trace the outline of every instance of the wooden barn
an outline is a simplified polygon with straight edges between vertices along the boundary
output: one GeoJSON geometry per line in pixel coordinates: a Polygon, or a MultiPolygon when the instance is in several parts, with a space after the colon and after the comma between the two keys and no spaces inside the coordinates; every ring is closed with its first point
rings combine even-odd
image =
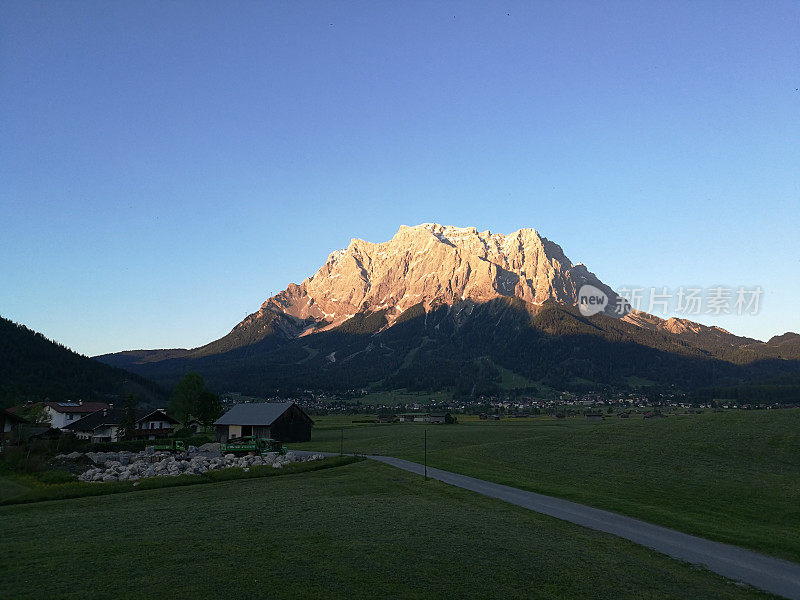
{"type": "Polygon", "coordinates": [[[301,442],[310,440],[313,421],[295,402],[283,403],[257,403],[239,404],[234,406],[215,422],[217,440],[222,441],[245,436],[253,436],[277,439],[283,442],[301,442]]]}

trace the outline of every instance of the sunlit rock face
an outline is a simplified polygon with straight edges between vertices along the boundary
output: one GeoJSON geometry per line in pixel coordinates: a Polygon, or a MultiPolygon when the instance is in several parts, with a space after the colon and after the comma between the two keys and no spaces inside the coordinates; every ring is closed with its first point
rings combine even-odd
{"type": "Polygon", "coordinates": [[[410,307],[421,304],[426,310],[443,304],[451,305],[467,301],[479,303],[502,297],[515,297],[536,306],[548,300],[575,306],[580,286],[589,283],[609,295],[609,314],[616,305],[617,295],[581,264],[573,265],[558,245],[542,237],[533,229],[521,229],[508,235],[480,232],[474,227],[463,228],[427,223],[411,227],[402,226],[391,240],[379,244],[354,238],[346,248],[333,252],[315,274],[298,285],[292,284],[283,291],[264,302],[259,311],[249,316],[233,330],[254,329],[247,338],[251,339],[269,331],[293,337],[334,328],[361,311],[384,311],[388,327],[410,307]]]}

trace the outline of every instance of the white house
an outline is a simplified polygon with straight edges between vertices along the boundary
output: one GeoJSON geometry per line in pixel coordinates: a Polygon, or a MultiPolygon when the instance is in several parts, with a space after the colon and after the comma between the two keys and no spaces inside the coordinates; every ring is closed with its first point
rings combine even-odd
{"type": "Polygon", "coordinates": [[[110,408],[110,405],[100,402],[88,402],[79,401],[75,402],[46,402],[44,405],[44,412],[49,418],[51,428],[63,429],[72,423],[86,416],[101,410],[110,408]]]}
{"type": "Polygon", "coordinates": [[[167,435],[173,432],[173,426],[179,423],[177,420],[169,417],[163,409],[158,409],[142,415],[138,415],[134,437],[140,438],[153,439],[167,435]]]}
{"type": "MultiPolygon", "coordinates": [[[[90,440],[94,442],[114,442],[119,440],[124,416],[124,409],[118,408],[116,409],[104,409],[96,412],[67,426],[65,430],[73,433],[80,439],[90,440]]],[[[163,409],[147,411],[136,411],[135,429],[132,435],[133,438],[153,440],[170,435],[173,431],[173,426],[179,422],[168,416],[163,409]]]]}

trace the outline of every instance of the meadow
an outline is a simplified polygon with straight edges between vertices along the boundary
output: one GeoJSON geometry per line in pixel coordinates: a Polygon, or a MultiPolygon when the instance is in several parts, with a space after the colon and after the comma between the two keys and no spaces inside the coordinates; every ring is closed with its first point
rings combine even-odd
{"type": "Polygon", "coordinates": [[[428,465],[532,491],[547,494],[614,511],[704,537],[746,547],[800,562],[800,409],[772,411],[738,411],[675,414],[659,419],[609,417],[601,422],[587,422],[582,416],[560,420],[550,418],[510,419],[492,422],[463,419],[457,425],[427,425],[412,423],[347,426],[347,417],[319,417],[311,441],[293,448],[339,452],[341,442],[345,452],[388,455],[423,462],[423,435],[427,429],[428,465]]]}
{"type": "Polygon", "coordinates": [[[583,528],[370,461],[362,461],[331,469],[273,477],[0,507],[3,535],[0,539],[0,596],[18,599],[136,599],[163,596],[198,599],[327,598],[454,598],[465,597],[547,599],[752,599],[772,597],[620,539],[583,528]]]}

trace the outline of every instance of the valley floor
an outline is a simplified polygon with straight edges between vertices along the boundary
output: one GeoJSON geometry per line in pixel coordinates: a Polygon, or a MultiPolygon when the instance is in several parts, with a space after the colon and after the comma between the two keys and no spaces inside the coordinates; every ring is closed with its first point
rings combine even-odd
{"type": "Polygon", "coordinates": [[[618,512],[670,528],[800,562],[800,409],[771,411],[738,411],[670,416],[662,419],[610,418],[596,424],[579,417],[562,420],[542,418],[490,422],[462,419],[458,425],[428,425],[408,423],[385,425],[348,425],[343,416],[318,418],[311,442],[293,448],[338,452],[341,446],[345,451],[396,457],[422,463],[424,434],[427,429],[427,464],[441,469],[618,512]]]}
{"type": "Polygon", "coordinates": [[[369,461],[319,472],[31,504],[0,507],[3,534],[0,540],[0,598],[150,598],[163,595],[178,598],[418,598],[452,598],[456,597],[645,599],[650,598],[767,598],[771,597],[620,539],[583,528],[369,461]]]}

